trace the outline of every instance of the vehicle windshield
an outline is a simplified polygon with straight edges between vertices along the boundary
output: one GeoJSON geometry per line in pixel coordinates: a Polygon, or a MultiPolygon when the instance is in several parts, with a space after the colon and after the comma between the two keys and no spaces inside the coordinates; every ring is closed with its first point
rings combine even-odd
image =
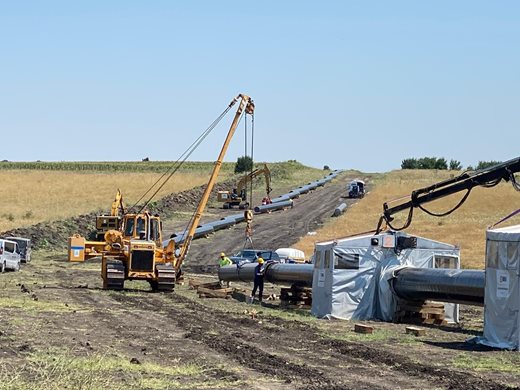
{"type": "Polygon", "coordinates": [[[24,250],[27,246],[29,241],[21,239],[14,237],[8,237],[7,239],[11,241],[17,242],[19,250],[24,250]]]}
{"type": "MultiPolygon", "coordinates": [[[[258,251],[253,249],[251,250],[242,250],[239,255],[240,256],[249,260],[254,260],[258,251]]],[[[272,251],[261,251],[261,257],[266,261],[271,260],[272,256],[272,251]]]]}
{"type": "Polygon", "coordinates": [[[248,259],[254,259],[256,256],[256,251],[254,250],[242,250],[240,254],[240,256],[248,259]]]}

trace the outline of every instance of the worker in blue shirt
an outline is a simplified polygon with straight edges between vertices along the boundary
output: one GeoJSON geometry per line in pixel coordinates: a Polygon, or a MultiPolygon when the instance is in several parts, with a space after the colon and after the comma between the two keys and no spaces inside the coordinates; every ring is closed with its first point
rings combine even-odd
{"type": "Polygon", "coordinates": [[[258,263],[254,271],[254,286],[251,295],[251,303],[254,302],[254,299],[257,289],[259,290],[259,301],[262,302],[262,298],[264,286],[264,271],[265,273],[264,265],[264,261],[262,257],[258,257],[257,262],[258,263]]]}

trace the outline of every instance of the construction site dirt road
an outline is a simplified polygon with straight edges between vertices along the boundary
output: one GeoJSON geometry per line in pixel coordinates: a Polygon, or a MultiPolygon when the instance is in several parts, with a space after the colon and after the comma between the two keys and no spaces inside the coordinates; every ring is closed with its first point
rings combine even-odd
{"type": "MultiPolygon", "coordinates": [[[[330,183],[311,192],[303,195],[294,200],[294,206],[285,210],[262,214],[255,214],[253,221],[253,247],[260,249],[268,249],[275,250],[281,247],[291,247],[299,238],[320,228],[326,220],[330,219],[336,207],[341,203],[347,203],[348,208],[358,199],[347,199],[347,183],[353,179],[342,175],[330,183]]],[[[227,230],[219,231],[205,239],[199,239],[193,242],[184,268],[189,271],[204,272],[214,270],[218,260],[219,253],[233,254],[243,249],[246,243],[245,234],[245,224],[241,223],[227,230]]],[[[203,219],[204,223],[241,211],[237,209],[233,210],[223,210],[219,208],[212,208],[210,211],[212,215],[203,219]]],[[[171,232],[181,230],[185,227],[185,221],[174,225],[169,225],[171,232]]],[[[252,246],[247,242],[248,247],[252,246]]]]}

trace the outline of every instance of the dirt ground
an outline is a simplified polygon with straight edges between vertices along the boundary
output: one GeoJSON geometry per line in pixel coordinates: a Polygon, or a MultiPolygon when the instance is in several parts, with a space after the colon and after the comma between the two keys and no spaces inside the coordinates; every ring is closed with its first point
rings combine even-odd
{"type": "MultiPolygon", "coordinates": [[[[127,281],[124,292],[103,291],[101,287],[99,259],[83,263],[67,263],[65,253],[46,253],[39,250],[30,264],[24,265],[21,272],[0,275],[0,389],[202,389],[460,389],[487,389],[520,388],[520,353],[491,350],[465,343],[466,339],[482,332],[482,312],[481,308],[465,307],[461,309],[462,324],[456,327],[427,327],[426,336],[416,337],[405,334],[406,324],[366,322],[376,328],[372,335],[353,333],[354,322],[318,320],[304,310],[287,310],[280,308],[278,300],[267,301],[264,306],[246,304],[243,299],[252,287],[246,283],[233,284],[238,290],[233,299],[201,299],[186,284],[177,286],[174,293],[150,293],[148,283],[127,281]]],[[[343,196],[346,177],[296,201],[293,209],[255,218],[255,244],[265,248],[289,246],[300,236],[319,227],[330,215],[343,196]]],[[[194,242],[187,265],[186,279],[215,280],[211,269],[217,254],[222,250],[232,253],[243,246],[243,225],[194,242]]],[[[280,286],[267,285],[266,294],[279,293],[280,286]]],[[[217,215],[225,211],[214,208],[211,212],[217,215]]]]}

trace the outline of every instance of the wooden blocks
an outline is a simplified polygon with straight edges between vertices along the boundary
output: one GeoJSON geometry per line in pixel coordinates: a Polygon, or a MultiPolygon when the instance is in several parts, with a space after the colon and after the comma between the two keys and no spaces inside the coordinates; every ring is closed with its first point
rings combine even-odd
{"type": "Polygon", "coordinates": [[[308,287],[304,287],[293,285],[289,288],[281,288],[280,297],[281,302],[280,306],[285,308],[310,309],[312,304],[312,288],[308,287]]]}
{"type": "Polygon", "coordinates": [[[357,333],[368,334],[372,334],[374,329],[372,326],[370,326],[362,324],[355,324],[354,327],[354,331],[357,333]]]}
{"type": "Polygon", "coordinates": [[[213,282],[206,282],[206,283],[195,280],[189,279],[189,289],[196,289],[198,294],[199,298],[218,298],[229,299],[232,295],[235,290],[236,289],[228,287],[226,288],[222,287],[219,281],[213,282]]]}
{"type": "Polygon", "coordinates": [[[234,290],[233,288],[213,288],[199,287],[197,290],[200,299],[201,298],[222,298],[226,299],[230,298],[234,290]]]}
{"type": "Polygon", "coordinates": [[[396,310],[394,317],[394,322],[405,322],[410,323],[444,325],[446,324],[444,307],[443,303],[431,301],[399,301],[396,310]]]}
{"type": "Polygon", "coordinates": [[[424,328],[420,328],[411,326],[405,328],[406,330],[406,334],[411,334],[417,337],[419,336],[423,336],[426,334],[426,330],[424,328]]]}

